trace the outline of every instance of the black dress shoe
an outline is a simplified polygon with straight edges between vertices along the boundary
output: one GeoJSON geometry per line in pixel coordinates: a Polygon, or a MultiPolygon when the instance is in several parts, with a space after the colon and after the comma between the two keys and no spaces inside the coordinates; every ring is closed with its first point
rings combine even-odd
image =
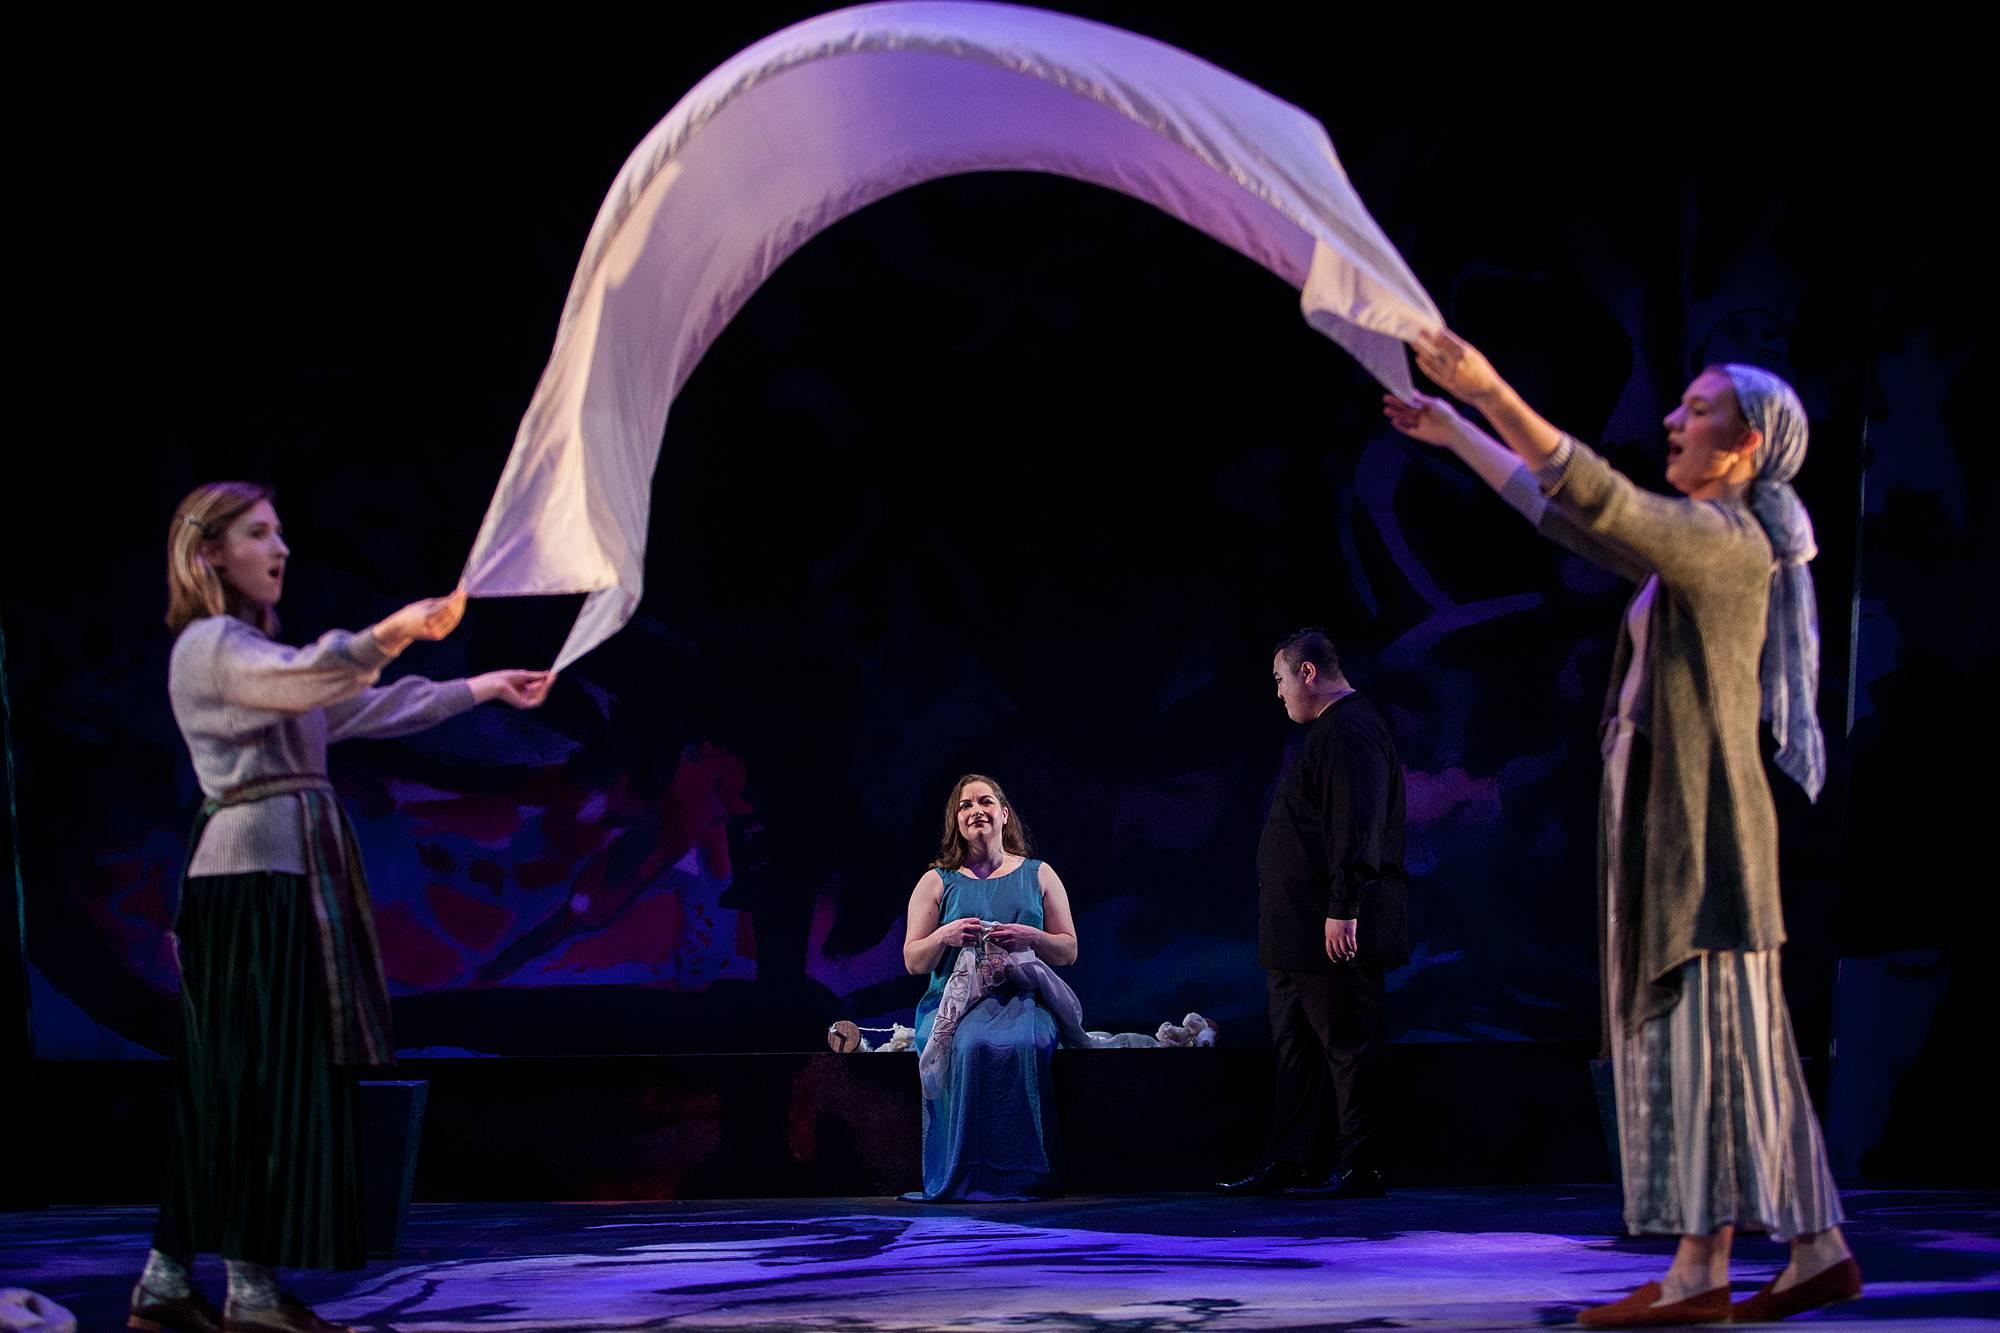
{"type": "Polygon", "coordinates": [[[136,1289],[126,1323],[128,1328],[150,1333],[222,1333],[222,1320],[214,1306],[197,1290],[190,1290],[187,1295],[173,1298],[161,1297],[142,1287],[136,1289]]]}
{"type": "Polygon", "coordinates": [[[1300,1169],[1293,1163],[1267,1163],[1259,1164],[1249,1175],[1236,1180],[1216,1183],[1214,1189],[1221,1194],[1233,1196],[1266,1195],[1276,1193],[1300,1178],[1300,1169]]]}
{"type": "Polygon", "coordinates": [[[1306,1199],[1379,1198],[1386,1194],[1383,1177],[1380,1171],[1366,1167],[1357,1167],[1342,1171],[1332,1171],[1323,1176],[1303,1181],[1284,1190],[1285,1197],[1306,1199]]]}

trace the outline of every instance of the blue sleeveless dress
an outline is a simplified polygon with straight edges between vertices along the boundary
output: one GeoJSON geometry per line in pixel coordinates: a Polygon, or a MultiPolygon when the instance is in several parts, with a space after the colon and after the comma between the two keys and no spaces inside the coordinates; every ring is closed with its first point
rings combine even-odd
{"type": "MultiPolygon", "coordinates": [[[[982,999],[962,1017],[956,1031],[943,1093],[923,1103],[924,1200],[1009,1200],[1045,1197],[1056,1193],[1051,1058],[1059,1042],[1056,1019],[1030,995],[1011,990],[982,999]]],[[[942,868],[941,923],[973,915],[983,920],[1044,925],[1037,859],[1027,859],[1016,871],[982,881],[942,868]]],[[[918,1049],[928,1040],[942,994],[960,950],[947,949],[931,974],[930,986],[915,1011],[918,1049]]]]}

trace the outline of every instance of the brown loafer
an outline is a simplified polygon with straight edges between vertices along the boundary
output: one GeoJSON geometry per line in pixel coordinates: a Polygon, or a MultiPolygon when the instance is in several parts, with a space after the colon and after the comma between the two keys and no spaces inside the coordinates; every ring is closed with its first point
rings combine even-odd
{"type": "Polygon", "coordinates": [[[141,1286],[136,1289],[126,1323],[128,1328],[148,1333],[222,1333],[222,1320],[215,1308],[198,1290],[190,1290],[187,1295],[173,1298],[160,1297],[141,1286]]]}
{"type": "Polygon", "coordinates": [[[1776,1277],[1754,1296],[1735,1305],[1732,1314],[1732,1322],[1747,1323],[1774,1321],[1857,1297],[1863,1290],[1861,1271],[1851,1256],[1810,1278],[1783,1290],[1774,1290],[1776,1277]]]}
{"type": "Polygon", "coordinates": [[[1650,1281],[1615,1303],[1585,1309],[1578,1314],[1577,1323],[1587,1327],[1618,1328],[1654,1327],[1730,1321],[1732,1314],[1728,1287],[1724,1286],[1664,1305],[1656,1304],[1662,1295],[1659,1283],[1650,1281]]]}
{"type": "Polygon", "coordinates": [[[283,1293],[277,1306],[266,1309],[242,1309],[231,1303],[225,1303],[221,1333],[355,1333],[349,1326],[335,1324],[324,1319],[289,1293],[283,1293]]]}

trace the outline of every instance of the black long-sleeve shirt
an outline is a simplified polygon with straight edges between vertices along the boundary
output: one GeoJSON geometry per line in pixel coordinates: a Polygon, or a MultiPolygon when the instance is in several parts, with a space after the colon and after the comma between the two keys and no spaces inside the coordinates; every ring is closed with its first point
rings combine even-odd
{"type": "Polygon", "coordinates": [[[1268,969],[1325,972],[1333,967],[1324,950],[1324,924],[1327,919],[1357,919],[1358,958],[1373,965],[1392,966],[1407,961],[1409,951],[1404,843],[1405,795],[1403,772],[1392,734],[1382,714],[1357,692],[1340,699],[1309,724],[1295,760],[1281,777],[1258,848],[1260,964],[1268,969]]]}

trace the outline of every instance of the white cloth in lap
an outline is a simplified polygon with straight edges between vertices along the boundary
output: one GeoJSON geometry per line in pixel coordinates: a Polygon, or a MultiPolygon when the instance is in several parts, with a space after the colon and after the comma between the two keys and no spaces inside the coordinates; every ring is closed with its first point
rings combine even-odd
{"type": "Polygon", "coordinates": [[[965,1013],[989,994],[1012,988],[1031,991],[1056,1021],[1062,1045],[1078,1048],[1100,1049],[1161,1046],[1158,1038],[1149,1034],[1092,1032],[1083,1029],[1080,999],[1052,968],[1029,949],[997,955],[1004,969],[999,985],[989,985],[981,970],[979,949],[964,946],[944,988],[928,1039],[919,1058],[920,1081],[926,1098],[936,1099],[943,1087],[957,1026],[965,1013]]]}

